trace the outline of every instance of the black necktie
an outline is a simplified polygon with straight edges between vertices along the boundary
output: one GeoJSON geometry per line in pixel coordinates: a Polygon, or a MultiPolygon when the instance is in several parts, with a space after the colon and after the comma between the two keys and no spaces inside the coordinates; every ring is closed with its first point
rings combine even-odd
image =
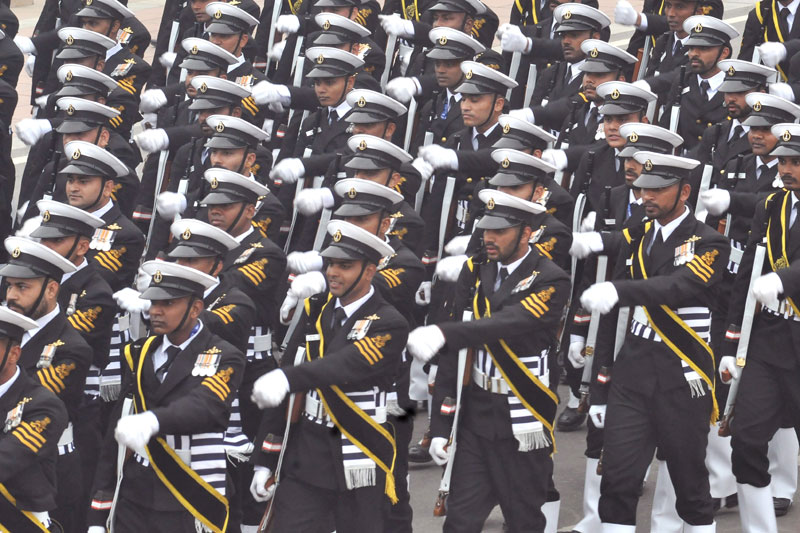
{"type": "Polygon", "coordinates": [[[508,274],[508,269],[505,267],[501,267],[499,271],[500,286],[508,277],[509,273],[508,274]]]}
{"type": "Polygon", "coordinates": [[[788,18],[790,14],[789,8],[785,7],[780,9],[779,18],[779,27],[785,40],[788,36],[790,29],[788,23],[788,18]]]}
{"type": "Polygon", "coordinates": [[[156,371],[156,376],[159,381],[163,382],[168,371],[170,367],[181,350],[178,346],[170,345],[166,350],[167,359],[165,363],[160,366],[156,371]]]}
{"type": "Polygon", "coordinates": [[[655,245],[663,243],[660,228],[658,228],[655,233],[647,249],[647,254],[650,255],[653,247],[655,245]]]}
{"type": "Polygon", "coordinates": [[[341,326],[347,318],[347,314],[343,307],[337,307],[334,312],[334,315],[332,323],[332,329],[336,330],[341,327],[341,326]]]}
{"type": "Polygon", "coordinates": [[[765,176],[769,171],[769,166],[765,164],[762,164],[758,166],[758,177],[759,179],[765,176]]]}
{"type": "Polygon", "coordinates": [[[700,89],[702,97],[703,95],[704,100],[708,101],[709,97],[708,92],[710,88],[710,84],[707,80],[703,80],[700,84],[700,89]]]}
{"type": "Polygon", "coordinates": [[[338,114],[336,110],[335,109],[330,111],[329,116],[329,124],[333,124],[337,122],[338,120],[338,114]]]}
{"type": "Polygon", "coordinates": [[[741,138],[744,133],[744,129],[742,125],[737,125],[733,130],[731,138],[731,142],[735,141],[741,138]]]}
{"type": "Polygon", "coordinates": [[[569,63],[565,63],[566,67],[565,72],[565,77],[564,81],[565,85],[568,85],[572,80],[572,72],[571,67],[569,63]]]}
{"type": "Polygon", "coordinates": [[[682,55],[684,47],[683,46],[682,41],[676,39],[676,41],[673,52],[673,57],[678,57],[682,55]]]}
{"type": "Polygon", "coordinates": [[[476,136],[477,149],[480,149],[484,147],[486,143],[486,139],[487,140],[485,135],[479,132],[476,136]]]}
{"type": "Polygon", "coordinates": [[[587,132],[594,132],[597,130],[598,122],[598,110],[597,106],[593,106],[590,110],[587,118],[586,125],[587,132]]]}

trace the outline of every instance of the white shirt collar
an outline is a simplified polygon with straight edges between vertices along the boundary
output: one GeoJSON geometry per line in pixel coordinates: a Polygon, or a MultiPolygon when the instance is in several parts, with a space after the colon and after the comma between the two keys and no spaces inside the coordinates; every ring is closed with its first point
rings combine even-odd
{"type": "MultiPolygon", "coordinates": [[[[245,62],[245,58],[243,54],[239,53],[241,54],[236,58],[236,62],[228,66],[227,72],[229,73],[237,68],[245,62]]],[[[230,81],[234,81],[236,80],[232,80],[230,81]]]]}
{"type": "Polygon", "coordinates": [[[61,284],[65,283],[69,279],[77,272],[88,266],[88,262],[85,257],[84,257],[82,262],[77,266],[75,271],[65,273],[62,275],[61,284]]]}
{"type": "Polygon", "coordinates": [[[762,158],[760,156],[756,156],[756,168],[757,170],[760,166],[765,165],[770,169],[777,165],[778,161],[777,157],[773,158],[772,160],[768,162],[764,162],[762,158]]]}
{"type": "Polygon", "coordinates": [[[106,53],[105,59],[107,60],[115,54],[122,49],[122,45],[120,43],[116,43],[115,46],[111,47],[106,53]]]}
{"type": "Polygon", "coordinates": [[[0,397],[2,397],[11,387],[20,375],[20,369],[17,365],[14,375],[6,382],[0,385],[0,397]]]}
{"type": "Polygon", "coordinates": [[[60,313],[60,306],[56,304],[55,308],[48,313],[37,319],[36,318],[37,327],[26,331],[23,335],[20,346],[23,346],[34,336],[42,329],[60,313]]]}
{"type": "Polygon", "coordinates": [[[723,82],[725,78],[726,73],[722,70],[709,78],[701,78],[700,75],[697,75],[698,83],[698,87],[702,81],[706,80],[709,84],[708,96],[709,100],[715,96],[723,82]]]}
{"type": "Polygon", "coordinates": [[[113,200],[109,199],[108,203],[101,207],[95,211],[93,211],[90,213],[98,217],[101,217],[107,213],[112,209],[114,205],[113,200]]]}
{"type": "Polygon", "coordinates": [[[585,58],[577,62],[568,64],[570,69],[570,81],[574,80],[578,76],[582,74],[582,70],[579,67],[585,62],[585,58]]]}
{"type": "Polygon", "coordinates": [[[337,297],[335,308],[343,308],[348,318],[352,316],[369,298],[371,298],[375,291],[371,284],[369,290],[366,295],[359,299],[347,305],[342,306],[341,302],[337,297]]]}
{"type": "Polygon", "coordinates": [[[642,201],[641,197],[637,199],[635,196],[633,189],[629,189],[629,204],[635,203],[641,205],[642,201]]]}
{"type": "MultiPolygon", "coordinates": [[[[779,2],[776,6],[779,14],[784,7],[789,9],[790,13],[790,19],[791,19],[795,16],[800,5],[800,0],[794,0],[785,6],[779,2]]],[[[789,19],[790,27],[792,21],[789,19]]]]}
{"type": "Polygon", "coordinates": [[[328,107],[329,113],[336,110],[338,117],[340,120],[350,111],[351,107],[345,98],[338,106],[334,107],[328,107]]]}
{"type": "Polygon", "coordinates": [[[252,225],[248,228],[248,230],[239,235],[234,237],[235,240],[240,243],[254,231],[252,225]]]}
{"type": "Polygon", "coordinates": [[[453,99],[454,97],[456,102],[460,102],[462,95],[461,93],[456,93],[452,92],[448,87],[446,90],[446,95],[448,103],[452,97],[453,99]]]}
{"type": "Polygon", "coordinates": [[[523,257],[507,265],[504,265],[498,261],[497,264],[497,268],[498,276],[501,268],[506,268],[509,275],[511,275],[516,269],[526,258],[531,252],[529,247],[527,251],[523,257]]]}
{"type": "Polygon", "coordinates": [[[204,298],[208,297],[219,285],[220,283],[219,278],[215,278],[216,282],[210,287],[204,291],[204,298]]]}
{"type": "Polygon", "coordinates": [[[685,50],[685,44],[687,40],[690,36],[689,34],[683,38],[679,38],[675,32],[674,35],[675,41],[673,44],[673,51],[674,49],[674,45],[679,41],[681,42],[685,50]]]}
{"type": "Polygon", "coordinates": [[[732,136],[734,131],[737,126],[741,126],[745,134],[749,133],[750,126],[742,124],[737,118],[733,118],[731,122],[731,126],[729,136],[729,141],[732,136]]]}
{"type": "MultiPolygon", "coordinates": [[[[491,133],[497,126],[500,122],[496,122],[491,126],[484,132],[483,133],[484,137],[488,137],[491,133]]],[[[477,137],[480,133],[475,127],[472,127],[472,140],[475,141],[477,137]]]]}
{"type": "MultiPolygon", "coordinates": [[[[198,320],[198,327],[194,330],[191,333],[187,340],[179,345],[177,345],[180,350],[184,350],[195,337],[201,332],[203,328],[203,324],[201,320],[198,320]]],[[[166,349],[171,346],[177,346],[170,342],[167,335],[163,335],[163,341],[161,347],[160,347],[163,352],[166,353],[166,349]]]]}
{"type": "Polygon", "coordinates": [[[684,206],[684,212],[677,218],[667,224],[663,226],[657,221],[659,220],[654,220],[654,231],[658,231],[660,228],[662,242],[666,241],[674,230],[680,225],[685,218],[687,218],[690,213],[689,207],[684,206]]]}

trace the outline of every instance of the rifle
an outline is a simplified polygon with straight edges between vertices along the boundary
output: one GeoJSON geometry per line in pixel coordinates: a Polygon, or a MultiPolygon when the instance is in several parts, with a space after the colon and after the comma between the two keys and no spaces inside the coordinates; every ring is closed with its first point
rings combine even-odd
{"type": "MultiPolygon", "coordinates": [[[[123,474],[125,462],[132,453],[125,446],[118,444],[116,469],[117,479],[111,507],[107,521],[107,528],[109,532],[113,533],[114,529],[114,517],[118,500],[123,474]]],[[[121,415],[123,417],[133,413],[134,403],[132,395],[129,395],[123,399],[121,415]]]]}
{"type": "Polygon", "coordinates": [[[408,152],[411,143],[415,120],[417,112],[418,107],[418,103],[416,99],[412,97],[408,105],[406,129],[404,138],[403,149],[408,152]]]}
{"type": "Polygon", "coordinates": [[[695,217],[701,222],[705,223],[708,215],[708,211],[702,199],[702,194],[710,189],[711,179],[713,172],[713,166],[707,163],[704,167],[698,194],[697,203],[695,210],[695,217]]]}
{"type": "Polygon", "coordinates": [[[678,129],[680,116],[681,100],[686,80],[686,65],[682,65],[680,69],[679,80],[676,94],[673,95],[673,100],[670,113],[671,113],[670,117],[669,130],[676,134],[678,129]]]}
{"type": "MultiPolygon", "coordinates": [[[[457,371],[457,381],[453,423],[449,440],[449,458],[443,474],[433,512],[434,516],[444,516],[446,513],[446,502],[449,492],[457,440],[457,430],[461,406],[461,398],[466,374],[469,370],[467,364],[471,354],[471,348],[462,348],[459,352],[458,356],[457,371]]],[[[472,311],[464,310],[462,316],[462,322],[471,321],[473,317],[472,311]]]]}
{"type": "MultiPolygon", "coordinates": [[[[585,362],[583,369],[580,387],[580,401],[577,411],[580,413],[587,413],[589,409],[589,393],[593,364],[593,356],[595,351],[601,316],[599,311],[594,310],[591,315],[586,342],[584,350],[585,362]]],[[[603,215],[600,226],[600,231],[605,231],[614,224],[614,219],[609,220],[611,187],[606,185],[605,190],[605,202],[603,215]]],[[[597,264],[596,283],[601,283],[606,281],[608,270],[608,255],[604,254],[597,257],[597,264]]]]}
{"type": "MultiPolygon", "coordinates": [[[[180,32],[180,17],[182,12],[186,5],[186,1],[180,1],[171,24],[170,33],[167,48],[167,52],[174,52],[180,32]]],[[[169,76],[169,68],[165,68],[165,76],[169,76]]]]}
{"type": "MultiPolygon", "coordinates": [[[[732,193],[735,189],[739,178],[745,178],[740,173],[743,160],[743,154],[739,154],[737,157],[737,162],[735,168],[735,172],[727,175],[727,181],[728,185],[727,190],[732,193]]],[[[728,212],[725,218],[719,221],[717,231],[727,237],[729,236],[732,215],[728,212]]],[[[738,264],[739,261],[734,261],[738,264]]]]}
{"type": "Polygon", "coordinates": [[[398,41],[398,37],[389,35],[385,52],[385,67],[380,79],[381,87],[385,87],[388,81],[394,58],[396,46],[398,41]]]}
{"type": "MultiPolygon", "coordinates": [[[[511,63],[508,76],[515,80],[518,74],[521,60],[521,52],[513,52],[512,57],[511,63]]],[[[508,88],[505,97],[506,101],[510,101],[513,88],[508,88]]]]}
{"type": "Polygon", "coordinates": [[[531,63],[529,67],[528,75],[526,83],[526,87],[524,95],[523,107],[529,107],[532,96],[533,90],[534,90],[538,75],[538,68],[535,63],[531,63]]]}
{"type": "MultiPolygon", "coordinates": [[[[419,214],[420,214],[426,188],[429,184],[424,179],[420,181],[420,185],[415,197],[414,210],[419,214]]],[[[426,131],[424,139],[423,146],[427,146],[433,144],[433,131],[426,131]]],[[[430,180],[433,180],[433,175],[431,175],[430,180]]]]}
{"type": "Polygon", "coordinates": [[[274,46],[275,37],[276,31],[275,27],[277,19],[280,16],[283,0],[273,0],[273,8],[271,16],[271,22],[268,36],[265,72],[269,71],[269,66],[271,61],[270,56],[274,46]]]}

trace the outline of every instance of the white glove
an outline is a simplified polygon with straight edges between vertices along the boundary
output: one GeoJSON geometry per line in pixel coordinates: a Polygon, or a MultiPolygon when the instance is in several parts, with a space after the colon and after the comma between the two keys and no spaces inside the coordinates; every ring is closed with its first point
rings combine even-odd
{"type": "Polygon", "coordinates": [[[280,369],[275,369],[257,379],[253,386],[251,398],[260,409],[279,406],[289,392],[289,383],[284,372],[280,369]]]}
{"type": "Polygon", "coordinates": [[[431,281],[423,281],[420,285],[415,294],[415,301],[417,305],[424,306],[430,304],[431,290],[431,281]]]}
{"type": "Polygon", "coordinates": [[[557,149],[547,149],[542,152],[541,159],[555,167],[558,170],[563,170],[567,168],[568,163],[568,159],[565,151],[557,149]]]}
{"type": "Polygon", "coordinates": [[[299,192],[295,200],[295,206],[300,214],[307,215],[312,215],[320,212],[325,208],[330,209],[334,204],[334,198],[332,193],[328,187],[322,187],[318,189],[305,189],[299,192]]]}
{"type": "Polygon", "coordinates": [[[386,94],[395,99],[403,103],[408,103],[413,97],[417,95],[417,86],[411,77],[397,77],[389,81],[386,86],[386,94]]]}
{"type": "Polygon", "coordinates": [[[25,61],[25,70],[27,74],[31,77],[33,77],[34,70],[35,68],[36,56],[32,55],[29,55],[25,61]]]}
{"type": "Polygon", "coordinates": [[[581,222],[580,228],[581,232],[593,232],[596,224],[596,219],[597,215],[596,211],[590,211],[584,218],[581,222]]]}
{"type": "Polygon", "coordinates": [[[323,272],[312,271],[296,276],[291,285],[291,291],[301,300],[327,290],[327,282],[323,272]]]}
{"type": "Polygon", "coordinates": [[[771,94],[785,99],[791,102],[795,102],[795,97],[794,92],[789,84],[781,82],[777,83],[773,83],[769,84],[769,94],[771,94]]]}
{"type": "Polygon", "coordinates": [[[17,123],[16,128],[17,135],[22,142],[29,146],[33,146],[41,137],[52,130],[52,126],[49,120],[45,119],[40,119],[26,118],[17,123]]]}
{"type": "Polygon", "coordinates": [[[612,282],[603,282],[594,284],[584,291],[580,298],[581,305],[590,312],[596,310],[602,314],[607,314],[616,304],[620,300],[617,291],[612,282]]]}
{"type": "Polygon", "coordinates": [[[273,47],[268,56],[268,60],[275,62],[279,62],[282,57],[286,44],[286,40],[282,40],[274,44],[273,47]]]}
{"type": "Polygon", "coordinates": [[[777,42],[766,42],[758,46],[761,62],[765,65],[773,68],[775,67],[786,58],[787,52],[785,45],[777,42]]]}
{"type": "Polygon", "coordinates": [[[281,94],[278,89],[278,85],[265,80],[263,80],[255,85],[252,90],[252,96],[256,103],[259,105],[271,104],[277,102],[281,102],[283,99],[281,94]]]}
{"type": "Polygon", "coordinates": [[[451,255],[461,255],[465,254],[469,243],[471,239],[471,235],[463,235],[454,237],[446,244],[444,248],[445,252],[451,255]]]}
{"type": "Polygon", "coordinates": [[[24,221],[22,225],[15,233],[15,235],[21,237],[25,237],[38,242],[40,240],[32,237],[31,236],[32,233],[41,226],[42,222],[42,215],[38,215],[30,218],[24,221]]]}
{"type": "Polygon", "coordinates": [[[582,353],[585,346],[585,338],[577,335],[570,335],[570,342],[568,350],[568,358],[574,368],[584,368],[586,361],[582,353]]]}
{"type": "Polygon", "coordinates": [[[526,121],[533,124],[535,119],[533,111],[531,108],[522,108],[520,109],[514,109],[509,112],[510,116],[526,121]]]}
{"type": "Polygon", "coordinates": [[[121,375],[106,376],[101,374],[99,388],[100,397],[106,402],[112,402],[118,399],[121,389],[121,375]]]}
{"type": "Polygon", "coordinates": [[[139,110],[143,113],[152,113],[163,107],[167,104],[167,98],[163,90],[159,89],[150,89],[142,92],[139,110]]]}
{"type": "Polygon", "coordinates": [[[753,284],[752,291],[758,302],[776,309],[779,304],[779,296],[783,291],[783,285],[779,276],[775,271],[758,277],[753,284]]]}
{"type": "Polygon", "coordinates": [[[152,280],[152,276],[148,274],[140,267],[138,268],[136,279],[136,290],[140,292],[144,292],[150,285],[152,280]]]}
{"type": "Polygon", "coordinates": [[[35,45],[29,37],[17,34],[14,38],[13,41],[19,49],[23,54],[27,54],[36,55],[37,51],[35,45]]]}
{"type": "Polygon", "coordinates": [[[165,51],[159,58],[159,64],[166,69],[171,69],[174,63],[177,58],[177,53],[173,52],[165,51]]]}
{"type": "Polygon", "coordinates": [[[437,277],[442,280],[448,282],[453,282],[457,281],[463,266],[468,258],[466,255],[455,255],[442,258],[437,263],[435,271],[437,277]]]}
{"type": "Polygon", "coordinates": [[[607,406],[605,405],[591,405],[588,414],[593,424],[596,428],[600,429],[604,428],[605,423],[607,406]]]}
{"type": "Polygon", "coordinates": [[[445,344],[445,338],[440,328],[434,325],[416,327],[408,336],[407,344],[407,348],[409,352],[423,363],[427,363],[445,344]]]}
{"type": "Polygon", "coordinates": [[[650,86],[648,82],[644,80],[638,80],[634,82],[633,81],[632,85],[647,91],[652,92],[650,86]]]}
{"type": "Polygon", "coordinates": [[[169,146],[169,137],[164,129],[160,128],[154,128],[145,130],[135,136],[134,140],[142,150],[148,153],[156,152],[167,149],[169,146]]]}
{"type": "Polygon", "coordinates": [[[291,184],[296,183],[298,179],[304,176],[305,172],[305,168],[301,159],[297,158],[286,158],[277,163],[270,172],[269,177],[274,180],[280,180],[284,183],[291,184]]]}
{"type": "Polygon", "coordinates": [[[739,370],[736,364],[736,358],[733,356],[723,356],[720,360],[719,369],[719,373],[721,380],[725,383],[729,383],[733,379],[738,379],[739,375],[739,370]],[[725,371],[729,372],[731,379],[725,380],[724,375],[725,371]]]}
{"type": "Polygon", "coordinates": [[[152,129],[157,127],[158,117],[157,113],[142,113],[143,117],[142,121],[144,129],[152,129]]]}
{"type": "Polygon", "coordinates": [[[115,439],[122,445],[136,452],[141,456],[146,457],[145,447],[153,436],[157,434],[159,430],[159,423],[157,417],[150,411],[146,411],[140,414],[124,416],[118,420],[115,430],[115,439]]]}
{"type": "Polygon", "coordinates": [[[448,443],[448,439],[441,437],[433,437],[430,442],[429,453],[435,463],[440,466],[444,466],[449,460],[449,450],[445,449],[448,443]]]}
{"type": "Polygon", "coordinates": [[[318,251],[312,250],[311,251],[303,252],[298,251],[292,252],[287,256],[287,266],[291,273],[302,274],[312,271],[320,271],[323,266],[323,260],[318,251]]]}
{"type": "Polygon", "coordinates": [[[275,27],[276,31],[281,33],[288,34],[292,34],[297,33],[300,27],[300,23],[299,19],[296,15],[288,14],[278,16],[275,27]]]}
{"type": "MultiPolygon", "coordinates": [[[[424,182],[428,181],[434,172],[434,168],[427,162],[423,158],[418,157],[412,161],[412,165],[419,173],[420,171],[422,181],[424,182]]],[[[420,185],[424,187],[424,183],[420,185]]]]}
{"type": "Polygon", "coordinates": [[[186,197],[182,194],[174,192],[167,191],[159,194],[157,198],[157,212],[166,218],[171,218],[181,213],[186,209],[187,205],[186,197]]]}
{"type": "Polygon", "coordinates": [[[149,311],[151,303],[150,300],[140,298],[140,293],[134,289],[130,288],[124,288],[113,294],[113,297],[119,307],[123,310],[133,315],[137,315],[143,312],[149,311]]]}
{"type": "Polygon", "coordinates": [[[502,51],[512,53],[516,52],[525,53],[529,51],[532,46],[532,41],[522,33],[518,26],[507,23],[504,23],[497,32],[500,39],[502,51]]]}
{"type": "Polygon", "coordinates": [[[573,240],[569,251],[570,255],[579,259],[582,259],[588,256],[592,253],[598,253],[602,251],[604,247],[600,233],[592,231],[583,233],[575,232],[573,234],[573,240]]]}
{"type": "Polygon", "coordinates": [[[262,503],[271,500],[274,494],[277,485],[273,483],[268,489],[264,487],[272,475],[271,469],[264,467],[256,467],[253,476],[250,487],[250,491],[255,501],[262,503]]]}
{"type": "Polygon", "coordinates": [[[435,144],[419,147],[418,153],[419,157],[431,165],[435,169],[445,169],[458,170],[459,164],[457,154],[454,150],[435,144]]]}
{"type": "Polygon", "coordinates": [[[102,526],[90,526],[87,531],[87,533],[107,533],[106,527],[102,526]]]}
{"type": "Polygon", "coordinates": [[[35,104],[40,107],[45,107],[47,104],[49,95],[43,95],[35,98],[35,104]]]}
{"type": "Polygon", "coordinates": [[[627,0],[619,0],[614,10],[614,21],[620,25],[629,26],[635,26],[638,18],[638,13],[627,0]]]}
{"type": "Polygon", "coordinates": [[[711,215],[718,216],[727,211],[730,205],[730,193],[726,190],[717,188],[705,191],[700,195],[702,200],[708,211],[711,215]]]}
{"type": "Polygon", "coordinates": [[[291,321],[291,313],[296,309],[299,299],[290,289],[285,297],[280,308],[280,320],[283,325],[288,325],[291,321]]]}
{"type": "Polygon", "coordinates": [[[392,14],[390,15],[379,15],[380,24],[384,31],[389,35],[393,35],[402,38],[408,39],[414,37],[414,27],[412,21],[403,19],[399,14],[392,14]]]}

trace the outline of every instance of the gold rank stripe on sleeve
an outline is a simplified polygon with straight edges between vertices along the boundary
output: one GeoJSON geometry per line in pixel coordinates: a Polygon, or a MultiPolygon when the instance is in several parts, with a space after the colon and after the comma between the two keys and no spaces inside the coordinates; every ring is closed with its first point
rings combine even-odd
{"type": "Polygon", "coordinates": [[[255,102],[254,98],[251,95],[241,100],[243,108],[244,108],[252,114],[257,115],[259,111],[259,108],[255,102]]]}
{"type": "Polygon", "coordinates": [[[535,246],[539,252],[541,254],[550,259],[552,259],[552,255],[551,254],[548,250],[546,246],[545,246],[541,243],[536,243],[535,246]]]}
{"type": "Polygon", "coordinates": [[[89,333],[90,332],[95,329],[94,319],[82,310],[76,310],[74,314],[68,317],[68,320],[73,327],[77,330],[89,333]]]}
{"type": "Polygon", "coordinates": [[[65,385],[63,381],[55,371],[54,367],[50,366],[37,371],[37,376],[41,384],[55,394],[60,394],[65,389],[65,385]]]}
{"type": "Polygon", "coordinates": [[[264,268],[267,262],[267,259],[263,258],[259,260],[239,267],[238,270],[244,274],[254,285],[258,285],[267,278],[264,272],[264,268]]]}
{"type": "Polygon", "coordinates": [[[120,115],[116,117],[113,117],[109,119],[109,123],[112,127],[117,128],[121,125],[123,121],[120,115]]]}
{"type": "Polygon", "coordinates": [[[102,267],[117,273],[122,267],[122,263],[119,259],[126,250],[124,247],[117,250],[102,251],[96,254],[94,258],[102,267]]]}
{"type": "Polygon", "coordinates": [[[233,368],[229,367],[227,369],[218,371],[214,376],[207,377],[202,381],[201,385],[205,386],[211,390],[222,402],[225,402],[231,391],[227,383],[230,380],[230,376],[233,372],[233,368]]]}
{"type": "Polygon", "coordinates": [[[354,344],[363,357],[365,358],[370,365],[372,365],[384,358],[374,339],[366,337],[365,338],[355,342],[354,344]]]}
{"type": "Polygon", "coordinates": [[[236,305],[228,305],[221,308],[212,310],[211,312],[219,317],[223,322],[223,324],[227,325],[235,321],[230,313],[230,312],[236,305]]]}
{"type": "Polygon", "coordinates": [[[133,83],[133,82],[137,75],[133,75],[117,81],[118,86],[131,94],[135,95],[137,91],[133,83]]]}
{"type": "Polygon", "coordinates": [[[527,297],[520,302],[526,310],[527,310],[537,318],[541,318],[549,309],[549,308],[540,298],[537,294],[532,294],[527,297]]]}
{"type": "Polygon", "coordinates": [[[390,288],[394,288],[402,284],[402,282],[399,277],[401,270],[390,269],[378,271],[386,280],[390,288]]]}
{"type": "Polygon", "coordinates": [[[38,452],[46,442],[45,438],[25,421],[22,421],[20,425],[12,431],[12,434],[23,444],[34,453],[38,452]]]}
{"type": "Polygon", "coordinates": [[[703,261],[701,259],[699,256],[695,255],[693,259],[685,265],[702,280],[706,283],[708,283],[714,272],[712,268],[703,261]]]}

